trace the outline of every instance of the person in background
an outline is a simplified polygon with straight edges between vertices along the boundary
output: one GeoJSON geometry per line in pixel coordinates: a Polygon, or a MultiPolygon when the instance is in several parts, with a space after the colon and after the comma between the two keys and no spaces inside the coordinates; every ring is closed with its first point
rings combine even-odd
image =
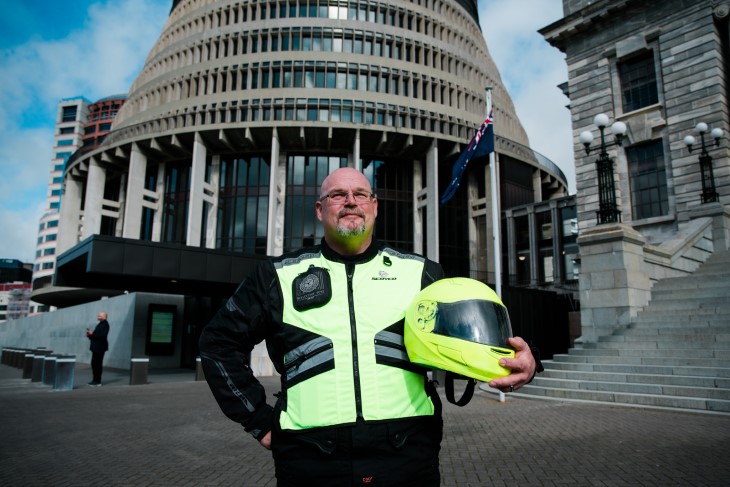
{"type": "MultiPolygon", "coordinates": [[[[320,244],[265,261],[249,276],[203,330],[199,341],[201,361],[209,386],[224,414],[239,423],[264,447],[272,450],[278,487],[306,485],[343,487],[352,485],[433,487],[440,485],[439,453],[442,437],[441,401],[426,370],[409,361],[403,342],[405,310],[413,298],[424,287],[444,277],[442,266],[417,254],[395,249],[372,237],[379,204],[367,178],[354,168],[339,168],[324,179],[314,208],[325,230],[320,244]],[[250,369],[250,354],[254,346],[264,340],[276,370],[281,376],[281,391],[274,407],[267,404],[265,391],[250,369]]],[[[517,389],[532,379],[537,365],[526,342],[516,337],[509,340],[516,351],[515,359],[501,359],[512,374],[489,384],[504,391],[517,389]]]]}
{"type": "Polygon", "coordinates": [[[92,354],[91,364],[93,377],[92,381],[87,384],[90,386],[102,386],[101,382],[104,356],[109,347],[108,342],[108,337],[110,326],[107,320],[107,312],[99,312],[97,316],[98,323],[93,331],[89,328],[86,329],[86,335],[90,341],[90,350],[92,354]]]}

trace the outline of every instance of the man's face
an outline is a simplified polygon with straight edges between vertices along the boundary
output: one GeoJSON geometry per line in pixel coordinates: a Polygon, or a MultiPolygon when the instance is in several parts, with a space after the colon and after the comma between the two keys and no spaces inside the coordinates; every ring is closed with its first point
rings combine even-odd
{"type": "Polygon", "coordinates": [[[350,253],[356,249],[363,250],[370,242],[377,213],[377,200],[372,195],[372,189],[366,178],[357,170],[350,168],[343,168],[335,171],[326,178],[321,189],[321,200],[316,203],[317,218],[323,223],[326,241],[340,253],[350,253]],[[339,245],[349,250],[345,252],[339,245]]]}
{"type": "Polygon", "coordinates": [[[97,318],[99,321],[107,319],[106,318],[106,313],[100,312],[99,314],[98,312],[97,318]]]}

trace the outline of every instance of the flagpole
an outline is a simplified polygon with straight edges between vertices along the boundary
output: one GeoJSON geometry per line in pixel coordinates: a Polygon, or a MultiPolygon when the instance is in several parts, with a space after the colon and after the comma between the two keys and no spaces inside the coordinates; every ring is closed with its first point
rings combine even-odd
{"type": "MultiPolygon", "coordinates": [[[[495,149],[489,155],[491,190],[492,224],[492,235],[494,258],[494,280],[496,294],[501,298],[502,294],[501,271],[502,264],[501,255],[501,219],[500,202],[499,179],[498,169],[496,154],[496,142],[495,149]]],[[[492,113],[492,87],[487,87],[486,108],[488,118],[492,113]]]]}
{"type": "MultiPolygon", "coordinates": [[[[501,223],[499,203],[499,186],[498,171],[496,155],[496,134],[494,134],[494,148],[489,155],[492,219],[492,232],[494,259],[494,278],[495,292],[500,298],[502,297],[501,286],[501,223]]],[[[486,113],[487,117],[492,119],[492,125],[494,130],[494,119],[492,111],[492,87],[486,87],[486,113]]],[[[506,402],[506,394],[499,389],[499,402],[506,402]]]]}

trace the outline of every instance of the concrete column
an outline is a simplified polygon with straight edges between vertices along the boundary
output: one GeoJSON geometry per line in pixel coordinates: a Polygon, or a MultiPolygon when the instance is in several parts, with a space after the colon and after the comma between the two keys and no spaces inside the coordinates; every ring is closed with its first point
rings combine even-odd
{"type": "Polygon", "coordinates": [[[156,190],[157,197],[157,208],[154,214],[152,233],[152,242],[160,242],[162,233],[163,204],[165,193],[165,163],[159,163],[158,170],[156,190]]]}
{"type": "Polygon", "coordinates": [[[435,138],[431,144],[426,157],[427,204],[426,209],[427,233],[427,253],[426,257],[437,262],[439,261],[439,198],[438,175],[438,146],[435,138]]]}
{"type": "Polygon", "coordinates": [[[79,242],[79,229],[81,222],[81,208],[80,210],[83,182],[68,176],[64,182],[63,194],[61,199],[61,203],[59,223],[59,229],[57,238],[56,251],[57,255],[61,254],[75,245],[79,242]]]}
{"type": "Polygon", "coordinates": [[[595,342],[601,336],[611,335],[617,328],[630,324],[640,310],[648,304],[650,297],[651,282],[644,266],[644,248],[646,241],[643,236],[628,225],[619,223],[599,225],[581,233],[578,239],[581,257],[580,290],[581,316],[581,336],[575,343],[595,342]]]}
{"type": "Polygon", "coordinates": [[[414,216],[413,223],[413,248],[415,253],[423,254],[423,206],[420,202],[423,190],[423,176],[420,161],[414,160],[412,164],[413,194],[413,212],[414,216]]]}
{"type": "Polygon", "coordinates": [[[142,215],[142,206],[147,160],[145,156],[141,153],[137,144],[133,144],[130,157],[125,206],[124,209],[124,220],[122,232],[122,237],[127,238],[139,239],[142,215]]]}
{"type": "Polygon", "coordinates": [[[355,139],[354,137],[352,152],[350,160],[348,162],[348,166],[357,169],[358,171],[362,171],[362,166],[360,156],[360,130],[356,128],[355,139]]]}
{"type": "Polygon", "coordinates": [[[106,170],[100,166],[96,159],[92,158],[90,162],[87,177],[82,235],[81,236],[81,241],[92,235],[99,234],[101,225],[102,205],[104,190],[106,179],[106,170]]]}
{"type": "Polygon", "coordinates": [[[205,244],[206,248],[215,248],[215,243],[217,227],[218,205],[218,197],[220,174],[220,155],[212,156],[209,188],[211,192],[210,196],[206,195],[207,209],[205,244]]]}
{"type": "Polygon", "coordinates": [[[286,171],[286,160],[280,162],[280,145],[276,128],[273,128],[270,158],[270,168],[268,209],[267,230],[267,255],[272,256],[282,255],[283,251],[283,230],[284,226],[285,194],[286,183],[285,179],[286,171]]]}
{"type": "Polygon", "coordinates": [[[207,149],[199,134],[196,132],[193,148],[193,153],[191,173],[190,194],[187,223],[186,244],[189,246],[199,247],[201,243],[201,233],[205,176],[207,149]]]}

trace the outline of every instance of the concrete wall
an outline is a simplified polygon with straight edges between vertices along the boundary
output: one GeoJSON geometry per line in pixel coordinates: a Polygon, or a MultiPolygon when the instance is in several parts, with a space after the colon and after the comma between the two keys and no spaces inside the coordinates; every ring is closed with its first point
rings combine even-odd
{"type": "Polygon", "coordinates": [[[86,328],[92,328],[97,324],[96,317],[97,313],[102,311],[107,312],[110,325],[109,341],[110,349],[105,356],[104,366],[129,370],[131,357],[145,357],[148,304],[175,304],[178,309],[175,342],[175,354],[168,356],[150,356],[150,368],[174,368],[180,366],[180,353],[183,329],[183,297],[142,293],[132,293],[81,305],[57,310],[52,312],[10,321],[0,324],[0,346],[32,349],[43,347],[57,353],[75,355],[78,363],[90,363],[89,339],[85,335],[86,328]]]}

